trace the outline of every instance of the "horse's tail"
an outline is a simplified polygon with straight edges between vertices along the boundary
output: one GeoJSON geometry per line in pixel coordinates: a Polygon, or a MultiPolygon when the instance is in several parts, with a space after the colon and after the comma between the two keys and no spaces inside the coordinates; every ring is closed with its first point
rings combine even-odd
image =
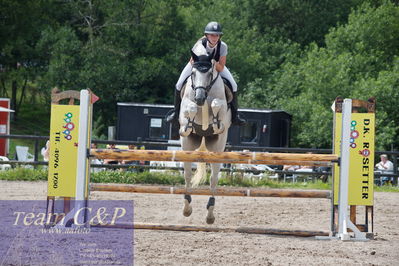
{"type": "MultiPolygon", "coordinates": [[[[192,182],[192,187],[196,187],[202,183],[206,178],[206,163],[204,162],[200,162],[202,163],[197,163],[197,168],[195,173],[192,179],[191,184],[192,182]]],[[[207,151],[207,149],[205,143],[205,137],[202,137],[201,145],[200,146],[197,150],[198,151],[207,151]]]]}

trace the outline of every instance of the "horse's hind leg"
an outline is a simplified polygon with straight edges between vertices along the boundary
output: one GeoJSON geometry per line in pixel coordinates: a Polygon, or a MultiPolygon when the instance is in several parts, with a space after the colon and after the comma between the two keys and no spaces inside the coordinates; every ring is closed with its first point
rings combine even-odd
{"type": "Polygon", "coordinates": [[[209,198],[207,206],[208,214],[207,212],[206,222],[209,224],[213,224],[215,220],[215,217],[213,213],[215,206],[215,200],[216,188],[218,181],[218,177],[220,170],[221,166],[222,165],[218,163],[214,163],[210,165],[212,170],[211,174],[210,187],[210,188],[212,196],[209,198]]]}
{"type": "Polygon", "coordinates": [[[192,168],[192,163],[190,162],[184,162],[184,173],[185,183],[186,193],[184,196],[184,202],[183,215],[187,217],[191,215],[192,211],[192,208],[190,204],[191,202],[191,195],[189,194],[191,186],[192,168]]]}

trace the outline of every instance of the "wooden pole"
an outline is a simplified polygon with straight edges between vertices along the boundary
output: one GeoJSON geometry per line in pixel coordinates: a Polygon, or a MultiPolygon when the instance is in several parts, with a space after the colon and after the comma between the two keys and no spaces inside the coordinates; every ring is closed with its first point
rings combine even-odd
{"type": "Polygon", "coordinates": [[[229,233],[234,232],[252,234],[280,235],[293,236],[305,237],[320,236],[328,236],[330,232],[320,231],[292,230],[267,229],[263,228],[247,227],[218,227],[210,226],[188,225],[167,225],[163,224],[131,223],[118,223],[120,224],[109,225],[92,225],[92,227],[109,228],[132,229],[159,230],[177,231],[214,232],[227,232],[229,233]]]}
{"type": "MultiPolygon", "coordinates": [[[[217,187],[215,196],[237,196],[260,197],[282,197],[305,198],[331,198],[331,191],[313,190],[297,190],[279,189],[241,188],[217,187]]],[[[212,195],[209,188],[190,188],[187,192],[185,187],[157,186],[131,185],[132,184],[101,184],[91,183],[90,186],[91,191],[125,192],[138,193],[167,194],[179,194],[202,195],[212,195]]]]}
{"type": "Polygon", "coordinates": [[[131,160],[146,161],[168,161],[191,162],[225,163],[256,164],[285,165],[283,164],[298,165],[326,165],[338,161],[338,156],[334,154],[308,154],[286,153],[274,153],[252,152],[215,152],[193,151],[183,151],[153,150],[129,150],[107,149],[91,149],[90,155],[99,159],[131,160]]]}

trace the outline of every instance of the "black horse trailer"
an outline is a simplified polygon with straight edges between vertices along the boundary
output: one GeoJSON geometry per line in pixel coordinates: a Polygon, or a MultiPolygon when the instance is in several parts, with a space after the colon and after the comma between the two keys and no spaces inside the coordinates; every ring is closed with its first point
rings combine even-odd
{"type": "MultiPolygon", "coordinates": [[[[171,125],[165,121],[165,115],[174,107],[171,105],[132,103],[117,103],[118,112],[116,132],[116,140],[162,142],[166,142],[179,139],[178,128],[178,124],[171,125]]],[[[285,111],[247,108],[241,108],[239,111],[242,117],[247,120],[246,125],[241,127],[235,126],[229,127],[228,144],[235,146],[289,147],[290,131],[292,116],[285,111]]]]}

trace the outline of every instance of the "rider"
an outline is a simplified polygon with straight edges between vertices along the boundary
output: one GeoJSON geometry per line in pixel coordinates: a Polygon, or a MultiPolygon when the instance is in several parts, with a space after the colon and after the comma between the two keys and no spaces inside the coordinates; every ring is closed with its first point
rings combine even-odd
{"type": "MultiPolygon", "coordinates": [[[[222,29],[220,24],[216,22],[209,22],[206,26],[204,32],[205,36],[198,41],[201,42],[206,49],[209,54],[213,53],[216,48],[213,59],[217,62],[215,68],[219,72],[221,76],[229,81],[232,87],[233,100],[231,101],[230,105],[232,116],[232,124],[241,126],[245,124],[245,120],[241,119],[238,113],[237,92],[237,84],[234,79],[232,75],[225,65],[226,63],[227,51],[227,47],[226,43],[220,40],[223,33],[222,29]]],[[[180,91],[183,85],[185,80],[191,75],[192,69],[192,65],[193,61],[191,57],[190,62],[185,66],[182,72],[176,85],[174,107],[174,112],[167,117],[167,122],[177,121],[179,116],[181,100],[180,91]]]]}

